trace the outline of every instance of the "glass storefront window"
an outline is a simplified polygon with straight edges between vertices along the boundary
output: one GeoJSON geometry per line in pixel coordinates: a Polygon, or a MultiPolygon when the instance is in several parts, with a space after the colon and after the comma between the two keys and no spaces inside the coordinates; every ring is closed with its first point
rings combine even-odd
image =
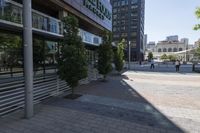
{"type": "Polygon", "coordinates": [[[33,45],[33,54],[34,70],[34,74],[42,74],[51,73],[55,73],[57,61],[56,60],[56,54],[58,50],[58,43],[53,41],[50,41],[39,38],[34,38],[33,45]]]}
{"type": "Polygon", "coordinates": [[[22,76],[23,74],[23,69],[22,46],[22,40],[20,36],[11,34],[4,33],[0,32],[0,79],[2,74],[3,75],[4,73],[4,77],[16,76],[16,73],[18,76],[22,76]]]}

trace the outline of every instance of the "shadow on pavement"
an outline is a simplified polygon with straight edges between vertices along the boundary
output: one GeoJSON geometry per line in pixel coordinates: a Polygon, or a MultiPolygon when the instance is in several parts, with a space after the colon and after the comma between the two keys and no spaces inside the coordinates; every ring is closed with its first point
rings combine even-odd
{"type": "Polygon", "coordinates": [[[78,100],[68,100],[61,98],[57,98],[50,100],[47,104],[54,106],[57,106],[74,110],[81,111],[94,114],[112,118],[136,123],[142,125],[160,129],[165,130],[168,132],[178,132],[183,133],[184,131],[169,119],[151,104],[148,100],[143,97],[133,88],[124,82],[124,80],[131,80],[124,76],[116,76],[111,75],[108,79],[108,82],[94,81],[89,84],[85,85],[79,86],[76,91],[78,93],[83,94],[83,98],[78,100]]]}

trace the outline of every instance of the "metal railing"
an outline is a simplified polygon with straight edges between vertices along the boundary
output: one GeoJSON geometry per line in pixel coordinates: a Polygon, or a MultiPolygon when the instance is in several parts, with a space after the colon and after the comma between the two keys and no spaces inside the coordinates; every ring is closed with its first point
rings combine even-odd
{"type": "MultiPolygon", "coordinates": [[[[33,9],[32,10],[32,14],[33,30],[35,31],[47,33],[51,33],[50,34],[62,36],[63,34],[62,28],[62,24],[61,20],[56,19],[41,12],[37,11],[33,9]]],[[[5,0],[4,4],[1,4],[0,7],[0,18],[1,22],[5,22],[4,23],[13,25],[22,27],[22,9],[23,5],[18,3],[11,0],[5,0]]]]}
{"type": "MultiPolygon", "coordinates": [[[[0,88],[0,116],[10,113],[24,107],[24,77],[20,77],[16,78],[13,78],[1,79],[0,88]]],[[[50,97],[59,95],[65,92],[65,91],[69,91],[70,89],[66,82],[59,79],[56,73],[52,74],[38,75],[34,77],[34,89],[33,87],[34,102],[35,104],[40,102],[45,99],[50,97]]]]}

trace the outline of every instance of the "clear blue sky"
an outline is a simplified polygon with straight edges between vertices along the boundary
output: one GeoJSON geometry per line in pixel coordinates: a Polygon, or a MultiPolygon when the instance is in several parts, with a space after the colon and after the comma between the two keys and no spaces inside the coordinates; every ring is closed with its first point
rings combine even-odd
{"type": "Polygon", "coordinates": [[[180,38],[189,38],[189,40],[190,44],[194,44],[194,41],[197,41],[200,36],[200,31],[195,31],[194,32],[193,27],[196,23],[200,23],[200,20],[197,20],[195,16],[195,11],[196,7],[200,6],[200,0],[144,0],[146,1],[145,8],[145,32],[148,36],[148,42],[151,41],[159,41],[163,40],[167,37],[165,36],[174,35],[178,35],[180,40],[180,38]]]}

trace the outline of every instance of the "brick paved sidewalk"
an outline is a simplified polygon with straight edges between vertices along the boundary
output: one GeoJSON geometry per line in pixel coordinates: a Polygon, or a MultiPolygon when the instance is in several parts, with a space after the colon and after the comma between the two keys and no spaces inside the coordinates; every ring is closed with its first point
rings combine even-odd
{"type": "Polygon", "coordinates": [[[32,119],[28,120],[21,118],[22,114],[23,113],[19,112],[1,119],[0,122],[0,133],[165,133],[169,133],[182,132],[182,131],[173,126],[168,128],[158,127],[159,125],[150,126],[146,125],[148,121],[144,123],[138,123],[130,120],[132,119],[136,119],[140,118],[145,120],[144,114],[139,114],[141,113],[136,114],[136,112],[132,112],[137,118],[133,117],[129,120],[125,119],[121,119],[115,116],[117,112],[114,110],[110,110],[110,107],[102,107],[102,105],[89,104],[85,103],[70,101],[63,99],[53,99],[48,103],[40,105],[40,107],[37,107],[38,112],[36,114],[32,119]],[[106,114],[106,112],[109,113],[111,114],[106,114]],[[113,116],[114,113],[114,118],[113,116]]]}

